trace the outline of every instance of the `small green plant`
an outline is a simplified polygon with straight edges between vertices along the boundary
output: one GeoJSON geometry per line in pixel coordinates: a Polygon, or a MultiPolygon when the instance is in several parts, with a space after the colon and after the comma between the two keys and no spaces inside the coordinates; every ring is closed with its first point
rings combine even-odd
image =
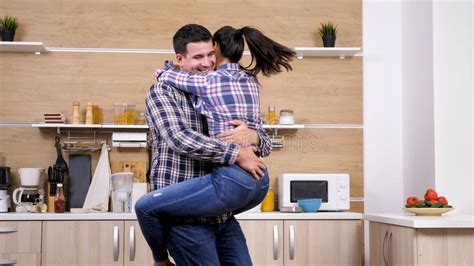
{"type": "Polygon", "coordinates": [[[16,17],[10,16],[6,16],[2,19],[0,19],[0,28],[7,30],[14,31],[18,28],[19,24],[19,23],[16,17]]]}
{"type": "Polygon", "coordinates": [[[336,36],[336,35],[338,31],[337,25],[330,21],[326,21],[328,22],[321,23],[319,28],[318,31],[318,32],[321,37],[328,36],[336,36]]]}

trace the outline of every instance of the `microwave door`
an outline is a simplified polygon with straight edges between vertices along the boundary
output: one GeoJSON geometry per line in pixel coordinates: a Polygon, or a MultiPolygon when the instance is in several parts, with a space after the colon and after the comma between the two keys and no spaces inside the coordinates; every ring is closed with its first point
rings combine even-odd
{"type": "Polygon", "coordinates": [[[322,202],[321,209],[325,206],[327,206],[331,199],[330,200],[331,193],[329,193],[330,189],[330,183],[326,180],[291,180],[290,183],[290,202],[296,205],[299,199],[317,198],[321,198],[322,202]]]}

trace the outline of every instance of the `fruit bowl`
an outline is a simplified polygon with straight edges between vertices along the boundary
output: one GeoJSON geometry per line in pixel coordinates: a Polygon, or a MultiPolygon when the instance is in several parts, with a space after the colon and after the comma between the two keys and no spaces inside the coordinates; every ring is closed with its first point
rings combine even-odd
{"type": "Polygon", "coordinates": [[[413,213],[418,216],[440,216],[444,213],[446,213],[453,210],[455,208],[451,208],[447,207],[449,208],[404,208],[404,210],[408,212],[413,213]]]}

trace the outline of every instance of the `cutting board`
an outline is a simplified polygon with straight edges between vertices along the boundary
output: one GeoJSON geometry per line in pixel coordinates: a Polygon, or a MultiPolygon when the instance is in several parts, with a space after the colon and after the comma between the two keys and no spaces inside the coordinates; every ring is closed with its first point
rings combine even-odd
{"type": "Polygon", "coordinates": [[[134,174],[133,178],[133,182],[136,183],[146,183],[146,179],[147,163],[146,161],[112,161],[111,164],[111,169],[112,173],[125,172],[131,172],[134,174]]]}

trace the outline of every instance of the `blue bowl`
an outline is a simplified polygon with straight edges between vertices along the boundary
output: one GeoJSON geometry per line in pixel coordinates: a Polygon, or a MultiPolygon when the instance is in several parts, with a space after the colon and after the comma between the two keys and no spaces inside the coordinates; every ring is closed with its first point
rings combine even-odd
{"type": "Polygon", "coordinates": [[[319,198],[315,198],[311,199],[303,199],[297,200],[298,205],[302,208],[303,212],[316,212],[320,209],[322,200],[319,198]]]}

